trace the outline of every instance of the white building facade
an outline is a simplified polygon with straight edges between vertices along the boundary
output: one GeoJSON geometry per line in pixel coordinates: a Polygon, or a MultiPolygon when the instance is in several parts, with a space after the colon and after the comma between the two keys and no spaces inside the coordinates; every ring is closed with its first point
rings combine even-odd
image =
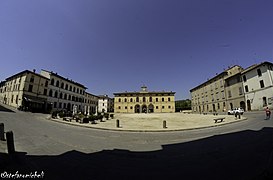
{"type": "Polygon", "coordinates": [[[262,110],[268,106],[271,110],[273,107],[273,69],[273,64],[269,62],[265,62],[258,64],[250,67],[244,70],[241,75],[243,83],[244,91],[246,102],[246,108],[248,111],[255,110],[262,110]]]}
{"type": "Polygon", "coordinates": [[[113,112],[114,104],[114,102],[112,98],[108,97],[108,95],[101,95],[100,97],[99,95],[98,104],[98,112],[100,113],[113,112]]]}

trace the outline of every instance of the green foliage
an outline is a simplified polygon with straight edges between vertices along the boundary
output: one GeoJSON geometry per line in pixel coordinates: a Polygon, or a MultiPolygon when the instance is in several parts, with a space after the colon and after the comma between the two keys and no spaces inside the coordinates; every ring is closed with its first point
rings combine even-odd
{"type": "Polygon", "coordinates": [[[109,118],[109,114],[107,113],[105,113],[104,116],[108,121],[109,118]]]}
{"type": "Polygon", "coordinates": [[[185,110],[191,110],[191,100],[187,99],[185,100],[181,100],[175,101],[175,106],[176,112],[179,112],[185,110]]]}

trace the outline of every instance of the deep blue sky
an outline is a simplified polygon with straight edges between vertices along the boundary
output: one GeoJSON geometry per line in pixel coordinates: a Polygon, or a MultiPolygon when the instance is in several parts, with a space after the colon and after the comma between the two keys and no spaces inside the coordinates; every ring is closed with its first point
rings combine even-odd
{"type": "Polygon", "coordinates": [[[58,0],[26,0],[8,1],[1,0],[0,5],[0,56],[1,66],[0,81],[25,69],[36,69],[39,73],[42,68],[52,71],[88,86],[88,92],[95,94],[106,94],[113,96],[113,92],[138,91],[143,84],[147,85],[150,91],[176,91],[176,99],[190,98],[189,90],[230,66],[237,64],[245,68],[255,63],[267,60],[272,62],[273,50],[273,0],[267,0],[58,0]]]}

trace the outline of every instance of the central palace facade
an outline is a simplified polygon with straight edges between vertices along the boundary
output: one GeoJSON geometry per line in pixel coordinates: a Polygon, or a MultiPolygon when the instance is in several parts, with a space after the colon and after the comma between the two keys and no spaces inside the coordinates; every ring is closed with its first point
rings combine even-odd
{"type": "Polygon", "coordinates": [[[142,86],[140,92],[132,92],[114,93],[114,112],[119,113],[170,113],[175,112],[175,96],[174,98],[175,92],[170,91],[170,92],[161,91],[163,92],[150,92],[148,91],[146,86],[142,86]]]}

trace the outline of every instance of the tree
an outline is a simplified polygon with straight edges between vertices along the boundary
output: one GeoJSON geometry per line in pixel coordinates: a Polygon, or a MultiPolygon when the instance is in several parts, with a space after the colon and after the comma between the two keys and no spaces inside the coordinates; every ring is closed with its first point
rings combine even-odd
{"type": "Polygon", "coordinates": [[[185,100],[179,100],[175,101],[175,106],[176,112],[179,112],[183,110],[191,110],[191,100],[187,99],[185,100]]]}

